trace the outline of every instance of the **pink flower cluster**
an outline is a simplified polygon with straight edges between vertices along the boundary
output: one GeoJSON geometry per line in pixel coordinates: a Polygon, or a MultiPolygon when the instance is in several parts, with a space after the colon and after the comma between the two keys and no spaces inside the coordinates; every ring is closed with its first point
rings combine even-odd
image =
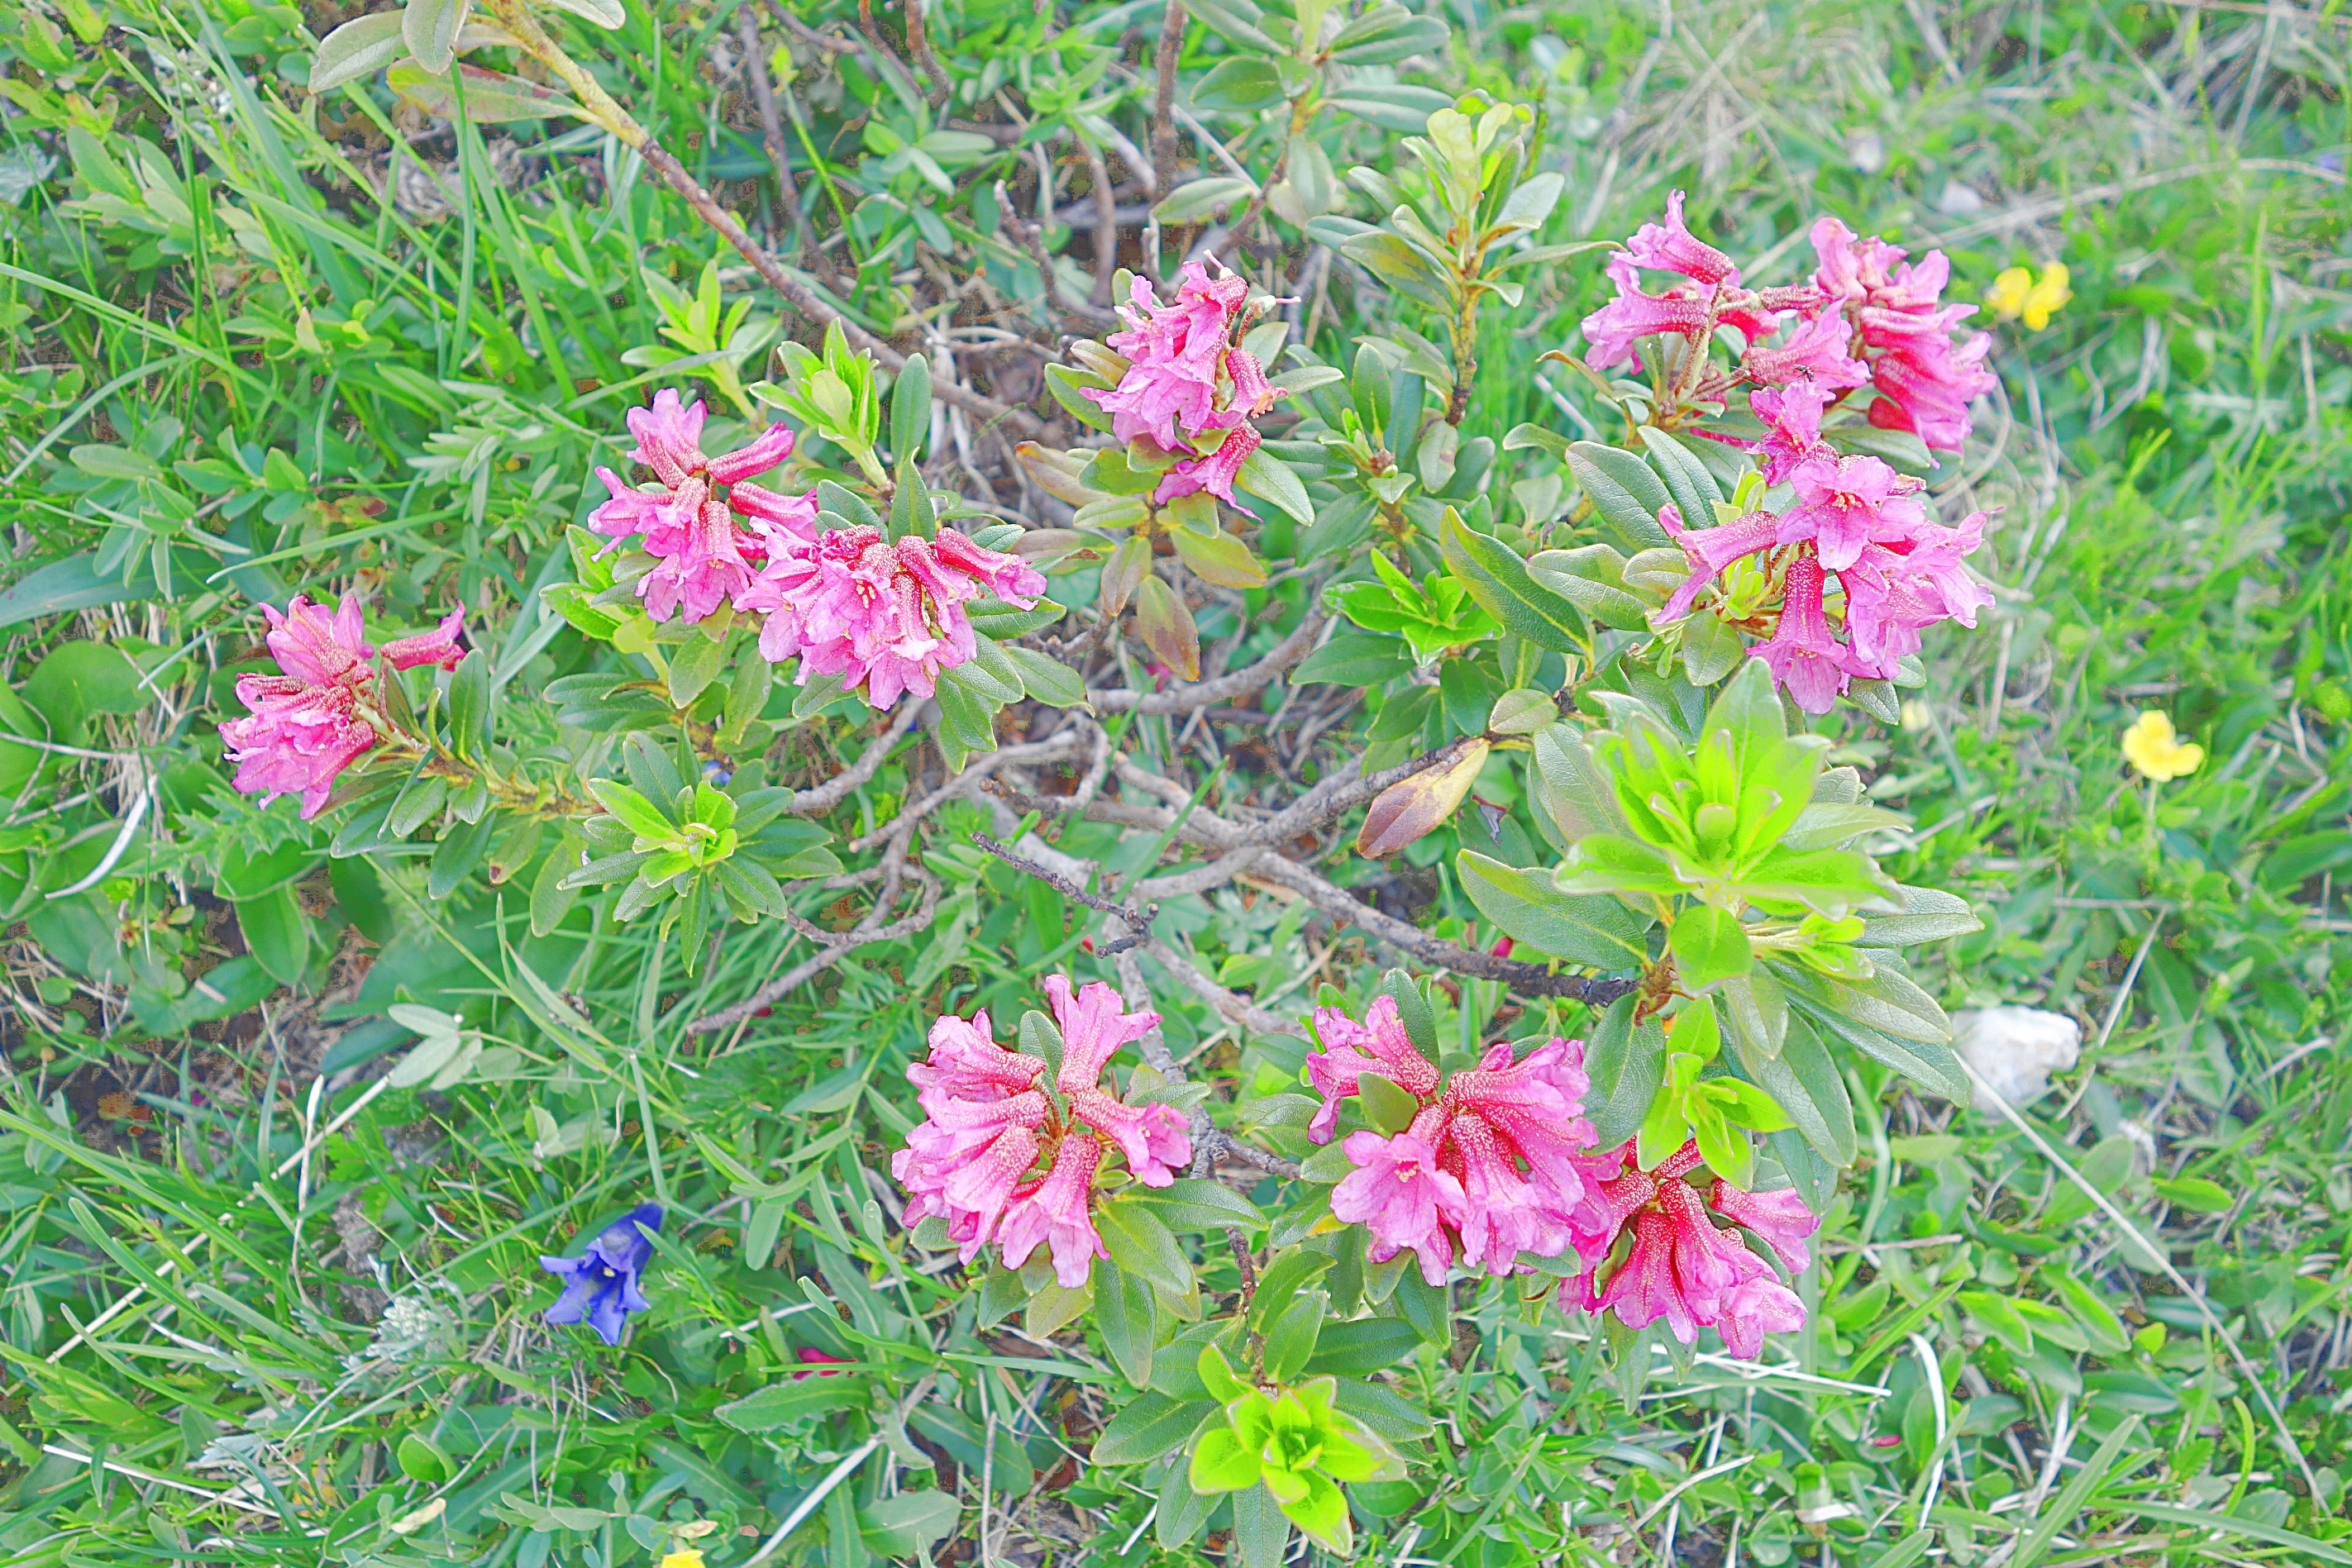
{"type": "Polygon", "coordinates": [[[1108,336],[1107,345],[1129,360],[1129,367],[1115,388],[1087,392],[1113,416],[1113,434],[1122,441],[1148,440],[1166,453],[1181,455],[1154,489],[1153,501],[1160,505],[1204,490],[1252,517],[1234,493],[1239,470],[1262,440],[1252,421],[1270,409],[1282,393],[1269,383],[1260,362],[1234,341],[1249,321],[1247,280],[1219,267],[1216,277],[1198,261],[1184,264],[1175,299],[1163,306],[1149,282],[1139,277],[1131,285],[1131,302],[1118,308],[1129,329],[1108,336]]]}
{"type": "Polygon", "coordinates": [[[1791,486],[1795,501],[1782,514],[1757,511],[1717,527],[1691,528],[1674,506],[1661,509],[1659,522],[1685,550],[1692,572],[1654,619],[1661,627],[1687,615],[1697,595],[1737,561],[1761,554],[1779,581],[1779,612],[1769,639],[1750,646],[1804,711],[1825,713],[1854,678],[1892,679],[1900,660],[1918,651],[1925,627],[1948,618],[1970,627],[1991,596],[1961,564],[1980,544],[1988,513],[1973,512],[1955,528],[1931,523],[1920,497],[1922,485],[1873,456],[1838,455],[1822,436],[1819,423],[1828,395],[1821,384],[1802,378],[1784,389],[1757,391],[1750,403],[1770,432],[1757,446],[1767,484],[1791,486]],[[1841,641],[1831,624],[1829,591],[1834,583],[1845,639],[1841,641]]]}
{"type": "Polygon", "coordinates": [[[941,527],[933,539],[910,535],[892,543],[871,527],[825,531],[809,543],[776,551],[760,579],[736,600],[739,609],[766,612],[760,640],[761,653],[773,663],[798,653],[802,685],[814,674],[840,674],[845,692],[864,685],[871,706],[887,710],[905,690],[930,697],[940,671],[969,662],[978,651],[964,604],[986,592],[1024,609],[1045,591],[1044,577],[1018,557],[983,549],[955,528],[941,527]]]}
{"type": "Polygon", "coordinates": [[[683,606],[688,622],[699,622],[751,588],[759,568],[781,540],[786,547],[813,538],[817,509],[814,492],[793,497],[750,482],[789,457],[796,441],[790,428],[773,424],[747,446],[711,459],[698,446],[708,411],[702,401],[685,407],[675,389],[662,389],[648,408],[628,410],[625,423],[638,444],[627,456],[652,470],[656,483],[650,490],[629,486],[608,467],[595,470],[612,497],[591,515],[591,528],[618,541],[635,534],[656,565],[637,582],[637,595],[655,622],[667,622],[683,606]]]}
{"type": "Polygon", "coordinates": [[[1157,1012],[1125,1013],[1114,989],[1097,981],[1073,992],[1067,977],[1052,975],[1044,984],[1064,1040],[1063,1060],[1048,1082],[1046,1061],[997,1045],[985,1009],[968,1020],[949,1014],[937,1019],[929,1034],[929,1054],[907,1071],[926,1116],[892,1158],[892,1174],[908,1191],[908,1221],[940,1216],[968,1264],[992,1240],[1006,1269],[1019,1269],[1040,1245],[1046,1246],[1060,1283],[1074,1290],[1086,1284],[1094,1258],[1108,1257],[1091,1217],[1095,1178],[1108,1145],[1144,1186],[1166,1186],[1192,1155],[1186,1119],[1167,1104],[1129,1105],[1101,1083],[1103,1069],[1117,1050],[1158,1028],[1157,1012]]]}
{"type": "MultiPolygon", "coordinates": [[[[373,661],[380,652],[364,640],[360,597],[347,592],[333,615],[298,594],[282,614],[268,605],[260,607],[270,629],[264,639],[281,673],[240,674],[235,691],[250,714],[220,725],[237,790],[270,798],[285,792],[301,796],[303,819],[323,808],[337,777],[392,730],[374,698],[373,661]]],[[[462,612],[452,612],[434,631],[386,643],[381,656],[396,671],[426,665],[450,670],[461,660],[462,612]]]]}
{"type": "Polygon", "coordinates": [[[1968,404],[1993,388],[1993,377],[1982,368],[1990,334],[1956,335],[1975,305],[1940,303],[1950,267],[1941,251],[1909,264],[1906,252],[1878,238],[1860,239],[1834,217],[1820,217],[1811,232],[1819,267],[1805,285],[1747,289],[1731,257],[1691,235],[1684,221],[1682,192],[1670,194],[1664,224],[1645,225],[1606,266],[1616,297],[1581,323],[1593,368],[1643,364],[1636,346],[1643,338],[1680,338],[1686,356],[1675,389],[1685,402],[1717,404],[1738,381],[1766,388],[1807,383],[1835,401],[1866,387],[1875,395],[1867,415],[1874,426],[1916,432],[1929,447],[1958,451],[1970,429],[1968,404]],[[1705,363],[1706,350],[1717,326],[1735,327],[1748,344],[1733,376],[1705,363]],[[1643,291],[1640,275],[1645,269],[1679,277],[1659,295],[1643,291]]]}
{"type": "Polygon", "coordinates": [[[1600,1260],[1582,1277],[1561,1284],[1559,1305],[1615,1314],[1629,1327],[1642,1328],[1663,1319],[1679,1342],[1692,1343],[1700,1326],[1716,1327],[1732,1354],[1752,1358],[1760,1350],[1763,1333],[1793,1331],[1806,1321],[1802,1302],[1733,1228],[1716,1226],[1709,1209],[1761,1239],[1792,1276],[1810,1265],[1807,1239],[1820,1224],[1793,1189],[1752,1194],[1717,1178],[1702,1192],[1685,1178],[1702,1164],[1695,1141],[1649,1172],[1633,1166],[1633,1143],[1611,1156],[1626,1164],[1622,1174],[1598,1185],[1603,1224],[1589,1259],[1600,1260]],[[1612,1269],[1620,1239],[1630,1227],[1630,1246],[1612,1269]]]}
{"type": "MultiPolygon", "coordinates": [[[[1802,1305],[1735,1232],[1715,1228],[1685,1176],[1700,1164],[1694,1144],[1652,1173],[1626,1168],[1633,1147],[1599,1151],[1581,1102],[1589,1088],[1581,1042],[1554,1038],[1517,1061],[1508,1043],[1490,1045],[1477,1067],[1444,1075],[1410,1043],[1393,1000],[1381,997],[1360,1023],[1334,1007],[1316,1009],[1315,1030],[1326,1048],[1308,1056],[1309,1081],[1326,1100],[1308,1129],[1312,1142],[1330,1141],[1342,1100],[1359,1094],[1362,1075],[1376,1072],[1421,1103],[1409,1126],[1399,1133],[1352,1132],[1340,1145],[1354,1168],[1333,1187],[1331,1215],[1368,1228],[1367,1258],[1378,1263],[1411,1249],[1429,1283],[1442,1283],[1454,1262],[1496,1277],[1529,1271],[1520,1255],[1556,1259],[1572,1251],[1586,1268],[1559,1290],[1562,1310],[1612,1311],[1634,1328],[1663,1319],[1685,1343],[1700,1325],[1717,1327],[1736,1354],[1755,1354],[1761,1333],[1801,1325],[1802,1305]],[[1614,1258],[1619,1239],[1630,1223],[1633,1245],[1622,1262],[1614,1258]]],[[[1752,1194],[1717,1180],[1703,1204],[1760,1236],[1793,1273],[1810,1262],[1802,1239],[1819,1225],[1793,1191],[1752,1194]]]]}
{"type": "Polygon", "coordinates": [[[1689,613],[1697,596],[1736,562],[1762,554],[1771,599],[1739,623],[1769,637],[1749,647],[1806,712],[1825,713],[1854,678],[1891,679],[1929,624],[1950,618],[1970,626],[1990,596],[1960,564],[1981,543],[1984,512],[1948,528],[1929,520],[1920,484],[1874,456],[1841,455],[1822,433],[1823,414],[1853,392],[1872,391],[1871,423],[1916,433],[1928,445],[1957,450],[1969,434],[1968,402],[1994,384],[1980,364],[1990,338],[1981,332],[1958,342],[1955,329],[1975,306],[1939,304],[1950,267],[1940,251],[1915,265],[1881,239],[1860,240],[1834,218],[1822,217],[1811,232],[1819,264],[1812,279],[1795,287],[1747,290],[1731,259],[1688,232],[1680,192],[1670,196],[1664,224],[1645,225],[1608,264],[1618,296],[1582,324],[1595,367],[1639,362],[1637,342],[1662,335],[1685,340],[1673,390],[1684,404],[1716,410],[1738,382],[1750,384],[1749,409],[1767,427],[1764,440],[1738,443],[1758,455],[1768,485],[1793,486],[1796,500],[1784,513],[1754,512],[1718,527],[1664,507],[1658,520],[1690,559],[1691,575],[1654,620],[1661,629],[1689,613]],[[1720,325],[1736,327],[1748,343],[1733,373],[1706,361],[1706,346],[1720,325]],[[1680,280],[1657,296],[1641,289],[1642,269],[1675,274],[1680,280]]]}
{"type": "Polygon", "coordinates": [[[988,592],[1025,609],[1045,591],[1043,577],[1016,557],[983,549],[952,528],[940,528],[936,538],[887,540],[874,528],[819,530],[816,494],[786,495],[751,482],[792,455],[794,434],[776,424],[740,450],[708,458],[698,445],[707,413],[701,402],[685,407],[675,390],[664,389],[647,409],[632,409],[626,421],[638,444],[629,457],[653,470],[654,485],[645,490],[627,486],[609,469],[597,470],[612,497],[591,516],[592,527],[617,541],[634,537],[656,563],[636,584],[646,612],[660,622],[683,610],[688,622],[699,622],[725,606],[764,616],[760,650],[772,662],[800,657],[799,685],[814,674],[841,675],[843,691],[865,687],[871,706],[888,709],[905,691],[929,697],[939,673],[976,656],[975,634],[962,605],[988,592]]]}

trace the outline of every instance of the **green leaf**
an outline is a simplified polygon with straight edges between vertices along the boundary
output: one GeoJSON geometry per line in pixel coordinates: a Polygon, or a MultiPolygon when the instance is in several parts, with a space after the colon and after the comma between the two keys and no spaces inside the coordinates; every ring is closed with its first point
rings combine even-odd
{"type": "Polygon", "coordinates": [[[491,729],[488,657],[481,648],[468,650],[453,674],[449,690],[449,718],[451,748],[465,758],[478,758],[486,751],[491,729]]]}
{"type": "Polygon", "coordinates": [[[1538,733],[1533,745],[1538,800],[1570,844],[1594,833],[1626,834],[1627,827],[1607,777],[1600,768],[1580,732],[1567,724],[1551,725],[1538,733]]]}
{"type": "Polygon", "coordinates": [[[1358,1078],[1358,1090],[1368,1123],[1378,1132],[1392,1134],[1405,1130],[1419,1111],[1419,1101],[1379,1073],[1366,1071],[1358,1078]]]}
{"type": "Polygon", "coordinates": [[[1645,455],[1675,502],[1687,528],[1705,528],[1716,525],[1715,505],[1727,499],[1714,476],[1690,450],[1666,432],[1652,424],[1642,431],[1645,455]]]}
{"type": "Polygon", "coordinates": [[[1113,1198],[1097,1206],[1097,1229],[1111,1260],[1123,1270],[1167,1290],[1172,1295],[1181,1297],[1193,1287],[1193,1271],[1173,1235],[1147,1205],[1123,1198],[1113,1198]]]}
{"type": "Polygon", "coordinates": [[[307,964],[310,947],[308,923],[290,885],[281,885],[264,894],[235,904],[239,926],[249,953],[273,978],[289,987],[299,983],[307,964]]]}
{"type": "Polygon", "coordinates": [[[1316,1290],[1302,1291],[1265,1332],[1264,1354],[1266,1375],[1279,1384],[1290,1381],[1306,1366],[1315,1352],[1330,1310],[1331,1301],[1328,1292],[1316,1290]]]}
{"type": "Polygon", "coordinates": [[[1216,1404],[1200,1400],[1181,1401],[1156,1393],[1146,1392],[1116,1414],[1097,1437],[1091,1458],[1096,1464],[1111,1466],[1139,1464],[1161,1458],[1182,1446],[1205,1417],[1219,1412],[1216,1404]]]}
{"type": "Polygon", "coordinates": [[[403,35],[408,51],[426,72],[438,76],[448,71],[454,57],[454,46],[470,7],[470,0],[408,0],[402,12],[403,35]]]}
{"type": "Polygon", "coordinates": [[[1023,688],[1029,696],[1056,708],[1082,706],[1087,701],[1083,678],[1066,665],[1037,651],[1009,643],[997,643],[994,650],[1018,675],[1023,688]]]}
{"type": "Polygon", "coordinates": [[[1585,615],[1575,603],[1532,577],[1527,562],[1502,542],[1470,528],[1453,507],[1444,511],[1440,529],[1445,565],[1467,588],[1475,601],[1508,631],[1542,647],[1563,652],[1580,652],[1586,644],[1585,615]]]}
{"type": "Polygon", "coordinates": [[[1397,1318],[1370,1318],[1328,1324],[1323,1329],[1314,1354],[1302,1370],[1307,1375],[1335,1374],[1344,1376],[1362,1376],[1391,1366],[1409,1354],[1423,1338],[1412,1324],[1397,1318]]]}
{"type": "Polygon", "coordinates": [[[1632,1020],[1637,999],[1630,995],[1612,1003],[1602,1014],[1589,1041],[1586,1066],[1592,1085],[1585,1103],[1595,1127],[1596,1145],[1612,1148],[1634,1135],[1652,1103],[1664,1075],[1665,1046],[1664,1030],[1654,1018],[1635,1027],[1632,1020]]]}
{"type": "Polygon", "coordinates": [[[1311,1539],[1344,1558],[1352,1554],[1352,1528],[1345,1498],[1339,1486],[1327,1476],[1312,1472],[1306,1477],[1307,1490],[1305,1497],[1281,1503],[1281,1513],[1311,1539]]]}
{"type": "Polygon", "coordinates": [[[1291,1527],[1289,1520],[1263,1483],[1235,1495],[1234,1502],[1234,1539],[1243,1568],[1283,1568],[1291,1527]]]}
{"type": "Polygon", "coordinates": [[[1294,685],[1318,682],[1369,689],[1402,676],[1412,670],[1415,662],[1402,637],[1369,633],[1344,633],[1335,636],[1309,654],[1287,677],[1294,685]]]}
{"type": "Polygon", "coordinates": [[[1337,1261],[1330,1254],[1301,1246],[1284,1251],[1269,1264],[1250,1301],[1246,1320],[1251,1329],[1262,1331],[1268,1319],[1280,1314],[1299,1292],[1325,1275],[1337,1261]]]}
{"type": "Polygon", "coordinates": [[[1257,1484],[1261,1470],[1260,1459],[1229,1427],[1218,1427],[1202,1433],[1194,1448],[1188,1469],[1189,1483],[1196,1493],[1212,1494],[1237,1491],[1257,1484]]]}
{"type": "Polygon", "coordinates": [[[1237,486],[1265,499],[1301,524],[1312,524],[1316,516],[1315,507],[1303,482],[1289,465],[1262,444],[1245,457],[1237,473],[1237,486]]]}
{"type": "Polygon", "coordinates": [[[910,458],[919,461],[930,428],[931,381],[926,358],[919,353],[908,357],[899,371],[890,393],[891,439],[890,450],[894,460],[903,463],[910,458]]]}
{"type": "MultiPolygon", "coordinates": [[[[1637,455],[1592,442],[1578,442],[1570,448],[1567,460],[1571,474],[1601,516],[1632,549],[1672,545],[1672,540],[1656,520],[1659,509],[1672,503],[1672,496],[1659,477],[1637,455]]],[[[1691,526],[1705,526],[1712,519],[1701,518],[1691,526]]]]}
{"type": "Polygon", "coordinates": [[[2236,1198],[2227,1188],[2207,1178],[2188,1176],[2169,1179],[2156,1179],[2152,1185],[2158,1197],[2175,1207],[2195,1213],[2222,1213],[2233,1206],[2236,1198]]]}
{"type": "Polygon", "coordinates": [[[1255,1206],[1222,1182],[1178,1177],[1163,1188],[1137,1187],[1129,1189],[1122,1200],[1145,1206],[1170,1229],[1177,1231],[1221,1230],[1230,1228],[1255,1229],[1264,1228],[1265,1218],[1255,1206]]]}
{"type": "Polygon", "coordinates": [[[1588,619],[1618,630],[1647,632],[1654,605],[1624,586],[1625,558],[1612,546],[1598,543],[1571,549],[1541,550],[1527,560],[1529,580],[1572,603],[1588,619]]]}
{"type": "Polygon", "coordinates": [[[1129,1382],[1140,1388],[1150,1382],[1157,1330],[1155,1295],[1149,1283],[1108,1263],[1095,1270],[1095,1321],[1111,1358],[1129,1382]]]}
{"type": "MultiPolygon", "coordinates": [[[[1163,225],[1178,225],[1199,223],[1210,217],[1220,206],[1234,206],[1245,202],[1255,193],[1256,186],[1247,179],[1230,176],[1213,176],[1186,182],[1156,205],[1152,214],[1163,225]]],[[[1102,428],[1108,429],[1110,422],[1107,415],[1101,415],[1096,404],[1102,428]]]]}
{"type": "Polygon", "coordinates": [[[1835,1063],[1805,1018],[1790,1017],[1779,1058],[1750,1058],[1736,1036],[1734,1042],[1742,1072],[1764,1090],[1823,1159],[1841,1170],[1853,1165],[1858,1147],[1853,1105],[1835,1063]]]}
{"type": "Polygon", "coordinates": [[[754,1434],[777,1431],[840,1411],[864,1407],[872,1384],[864,1377],[836,1375],[772,1384],[745,1396],[717,1406],[710,1413],[737,1431],[754,1434]]]}
{"type": "Polygon", "coordinates": [[[404,33],[405,18],[400,10],[361,16],[337,26],[321,40],[310,65],[307,84],[310,91],[317,95],[388,67],[408,52],[404,33]]]}
{"type": "Polygon", "coordinates": [[[1856,938],[1854,946],[1882,948],[1903,948],[1970,934],[1984,928],[1966,900],[1943,891],[1902,885],[1897,887],[1905,905],[1905,914],[1865,918],[1862,936],[1856,938]]]}
{"type": "Polygon", "coordinates": [[[1464,890],[1482,915],[1507,936],[1544,954],[1602,970],[1628,968],[1648,961],[1643,925],[1618,899],[1604,895],[1574,895],[1559,892],[1548,873],[1514,867],[1466,849],[1457,853],[1456,863],[1464,890]]]}
{"type": "Polygon", "coordinates": [[[575,101],[554,89],[525,78],[461,63],[446,74],[433,74],[402,62],[387,70],[387,84],[395,94],[428,114],[454,120],[463,118],[475,123],[500,123],[562,116],[589,118],[575,101]],[[462,110],[454,83],[460,80],[465,84],[462,110]]]}
{"type": "Polygon", "coordinates": [[[1703,904],[1685,906],[1670,931],[1669,945],[1675,959],[1677,977],[1687,985],[1705,988],[1748,972],[1754,958],[1745,926],[1731,913],[1703,904]]]}

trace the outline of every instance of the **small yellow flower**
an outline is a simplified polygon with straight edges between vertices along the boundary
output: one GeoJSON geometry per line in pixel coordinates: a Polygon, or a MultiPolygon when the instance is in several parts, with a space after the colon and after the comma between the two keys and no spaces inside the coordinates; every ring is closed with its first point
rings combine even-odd
{"type": "Polygon", "coordinates": [[[2037,282],[2028,267],[2012,267],[1999,274],[1987,298],[1987,304],[2001,319],[2021,319],[2028,330],[2038,332],[2047,328],[2052,315],[2071,299],[2070,273],[2063,264],[2053,263],[2037,282]]]}
{"type": "Polygon", "coordinates": [[[667,1553],[660,1561],[658,1568],[705,1568],[703,1553],[698,1549],[688,1548],[667,1553]]]}
{"type": "Polygon", "coordinates": [[[2205,754],[2202,746],[2179,740],[2168,716],[2158,711],[2144,710],[2124,734],[2121,747],[2126,759],[2146,778],[2165,782],[2192,773],[2200,766],[2205,754]]]}

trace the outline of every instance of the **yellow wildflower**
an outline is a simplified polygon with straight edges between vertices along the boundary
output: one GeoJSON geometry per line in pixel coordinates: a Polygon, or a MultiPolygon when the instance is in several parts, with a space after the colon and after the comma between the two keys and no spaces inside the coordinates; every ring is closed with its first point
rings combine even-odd
{"type": "Polygon", "coordinates": [[[2011,267],[1997,276],[1986,303],[2002,319],[2021,318],[2027,330],[2038,332],[2047,328],[2052,315],[2071,299],[2070,273],[2063,264],[2053,263],[2037,282],[2028,267],[2011,267]]]}
{"type": "Polygon", "coordinates": [[[705,1568],[703,1553],[698,1549],[688,1548],[667,1553],[660,1560],[659,1568],[705,1568]]]}
{"type": "Polygon", "coordinates": [[[2202,746],[2179,740],[2168,716],[2158,711],[2144,710],[2124,734],[2121,747],[2126,759],[2146,778],[2165,782],[2194,772],[2201,764],[2205,754],[2202,746]]]}

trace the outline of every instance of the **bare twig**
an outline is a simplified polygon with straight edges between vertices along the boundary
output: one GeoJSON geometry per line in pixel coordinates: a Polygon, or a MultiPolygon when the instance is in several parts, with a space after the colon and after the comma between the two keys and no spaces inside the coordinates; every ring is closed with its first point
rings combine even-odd
{"type": "MultiPolygon", "coordinates": [[[[699,185],[672,154],[648,136],[636,148],[647,164],[743,257],[752,265],[769,285],[809,318],[827,325],[838,324],[851,345],[864,349],[894,372],[904,367],[908,357],[843,313],[808,286],[793,277],[751,238],[740,224],[699,185]]],[[[935,375],[931,382],[933,396],[988,420],[1000,422],[1018,434],[1034,438],[1045,434],[1045,425],[1029,413],[935,375]]]]}
{"type": "Polygon", "coordinates": [[[927,101],[945,103],[952,90],[952,84],[932,52],[928,38],[921,0],[903,0],[904,23],[908,45],[919,65],[932,84],[932,90],[926,94],[927,101]]]}
{"type": "Polygon", "coordinates": [[[814,815],[830,810],[871,779],[917,720],[919,705],[908,700],[885,730],[856,762],[823,784],[795,791],[784,810],[793,815],[814,815]]]}
{"type": "MultiPolygon", "coordinates": [[[[1169,0],[1155,57],[1156,83],[1151,139],[1152,172],[1157,194],[1163,198],[1174,190],[1178,141],[1173,111],[1177,69],[1188,18],[1181,0],[1169,0]]],[[[1155,271],[1159,258],[1152,258],[1155,271]]]]}
{"type": "Polygon", "coordinates": [[[737,25],[766,147],[773,162],[781,205],[798,243],[803,264],[837,292],[841,286],[829,257],[817,244],[798,196],[772,80],[761,45],[757,18],[748,6],[737,12],[737,25]]]}
{"type": "Polygon", "coordinates": [[[1087,302],[1073,301],[1062,297],[1057,287],[1055,268],[1043,244],[1044,225],[1021,218],[1011,199],[1005,182],[997,181],[994,192],[1003,226],[1008,235],[1022,242],[1040,275],[1045,290],[1045,303],[1049,309],[1057,308],[1091,326],[1114,326],[1121,322],[1116,312],[1087,302]]]}
{"type": "Polygon", "coordinates": [[[750,1018],[846,957],[859,946],[908,936],[929,926],[935,914],[941,887],[939,878],[919,865],[907,862],[905,857],[913,831],[909,824],[886,852],[881,867],[884,887],[868,915],[845,933],[819,933],[821,949],[739,1003],[690,1020],[685,1027],[689,1033],[701,1033],[726,1027],[750,1018]],[[902,876],[914,879],[922,889],[916,911],[893,922],[886,918],[896,898],[902,876]]]}
{"type": "Polygon", "coordinates": [[[782,23],[805,42],[830,53],[844,54],[862,52],[864,46],[856,41],[819,31],[800,18],[778,0],[764,0],[768,9],[782,23]]]}
{"type": "Polygon", "coordinates": [[[1118,211],[1105,159],[1090,141],[1081,136],[1077,141],[1089,170],[1096,216],[1094,305],[1106,308],[1113,304],[1113,279],[1118,265],[1118,211]]]}
{"type": "Polygon", "coordinates": [[[1134,711],[1146,714],[1176,714],[1230,702],[1235,697],[1261,689],[1309,652],[1324,621],[1319,612],[1309,612],[1285,640],[1255,664],[1209,681],[1174,686],[1166,692],[1142,693],[1127,689],[1088,689],[1087,701],[1099,712],[1134,711]]]}
{"type": "Polygon", "coordinates": [[[1150,925],[1157,914],[1156,905],[1139,909],[1087,892],[1073,880],[1022,856],[983,831],[971,835],[975,845],[1085,906],[1117,917],[1137,934],[1094,949],[1097,956],[1116,956],[1150,940],[1150,925]]]}

